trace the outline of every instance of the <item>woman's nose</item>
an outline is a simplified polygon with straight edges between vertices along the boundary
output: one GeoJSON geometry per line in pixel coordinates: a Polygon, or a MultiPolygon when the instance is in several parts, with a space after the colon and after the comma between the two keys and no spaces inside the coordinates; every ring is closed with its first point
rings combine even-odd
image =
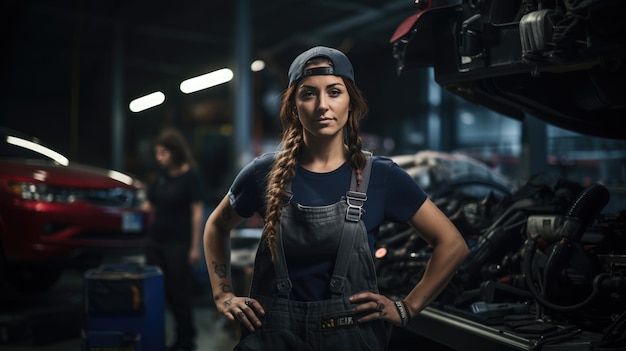
{"type": "Polygon", "coordinates": [[[322,94],[321,96],[320,94],[319,100],[318,109],[324,111],[328,110],[328,105],[327,98],[322,94]]]}

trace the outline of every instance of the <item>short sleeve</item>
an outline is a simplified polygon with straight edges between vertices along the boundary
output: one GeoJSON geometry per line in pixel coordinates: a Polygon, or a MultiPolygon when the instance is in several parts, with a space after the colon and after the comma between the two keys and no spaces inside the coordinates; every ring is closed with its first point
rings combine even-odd
{"type": "Polygon", "coordinates": [[[190,203],[201,202],[205,201],[205,192],[206,190],[200,174],[197,170],[195,170],[191,173],[190,182],[188,182],[188,195],[190,203]]]}
{"type": "Polygon", "coordinates": [[[228,193],[230,204],[240,217],[249,218],[256,213],[264,217],[264,206],[263,193],[267,182],[266,178],[274,158],[272,154],[265,154],[254,159],[250,163],[243,167],[236,177],[231,186],[228,193]]]}
{"type": "Polygon", "coordinates": [[[414,179],[403,169],[396,164],[392,163],[389,170],[387,182],[387,190],[385,198],[385,217],[395,222],[403,223],[409,221],[426,200],[427,195],[414,179]]]}

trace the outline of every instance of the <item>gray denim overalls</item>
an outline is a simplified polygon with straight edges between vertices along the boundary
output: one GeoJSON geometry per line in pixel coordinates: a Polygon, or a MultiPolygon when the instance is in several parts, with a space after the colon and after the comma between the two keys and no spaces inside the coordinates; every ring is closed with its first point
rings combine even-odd
{"type": "MultiPolygon", "coordinates": [[[[319,207],[309,207],[290,202],[289,195],[282,213],[281,228],[278,238],[278,259],[273,263],[266,243],[262,241],[257,252],[250,291],[250,295],[262,304],[267,314],[261,318],[263,326],[252,333],[243,327],[241,339],[235,351],[305,351],[330,350],[353,351],[363,350],[374,351],[386,350],[388,341],[388,324],[381,320],[358,324],[348,297],[357,292],[366,291],[378,292],[376,274],[364,224],[361,220],[371,168],[371,155],[368,154],[366,166],[362,173],[363,180],[359,187],[363,192],[357,192],[356,178],[353,173],[349,192],[336,204],[319,207]],[[333,275],[329,283],[332,295],[329,300],[306,302],[289,300],[291,286],[283,247],[297,249],[308,254],[337,252],[333,275]]],[[[292,189],[288,185],[287,194],[292,189]]]]}

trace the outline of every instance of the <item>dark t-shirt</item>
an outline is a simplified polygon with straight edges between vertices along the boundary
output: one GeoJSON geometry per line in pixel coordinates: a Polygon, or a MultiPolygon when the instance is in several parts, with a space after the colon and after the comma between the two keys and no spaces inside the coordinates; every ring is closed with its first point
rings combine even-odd
{"type": "MultiPolygon", "coordinates": [[[[375,156],[372,159],[372,169],[362,219],[367,229],[370,246],[373,251],[375,238],[381,224],[387,221],[405,223],[411,218],[428,197],[415,181],[401,168],[387,157],[375,156]]],[[[338,202],[348,191],[352,174],[351,166],[347,162],[336,170],[326,173],[313,173],[299,166],[292,182],[293,202],[306,206],[324,206],[338,202]]],[[[240,171],[229,191],[231,205],[240,216],[248,218],[257,213],[263,218],[265,214],[265,205],[263,195],[267,182],[267,174],[271,167],[275,154],[269,153],[256,158],[240,171]]],[[[285,252],[289,273],[293,286],[293,299],[303,301],[315,301],[327,298],[327,285],[331,274],[334,260],[326,258],[319,262],[311,262],[310,255],[305,259],[285,252]]]]}
{"type": "Polygon", "coordinates": [[[148,199],[152,205],[155,212],[154,221],[151,227],[151,236],[155,241],[163,243],[170,242],[190,242],[192,229],[191,204],[203,200],[204,189],[199,172],[192,167],[190,170],[174,178],[165,172],[161,172],[155,184],[149,188],[148,195],[148,199]]]}

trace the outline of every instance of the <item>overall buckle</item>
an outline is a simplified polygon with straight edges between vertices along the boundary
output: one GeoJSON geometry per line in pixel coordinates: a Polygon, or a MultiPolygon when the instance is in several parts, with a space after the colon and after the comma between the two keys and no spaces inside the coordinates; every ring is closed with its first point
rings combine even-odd
{"type": "Polygon", "coordinates": [[[346,213],[346,220],[353,222],[357,222],[360,221],[363,210],[363,206],[368,196],[364,193],[353,191],[348,191],[346,195],[346,200],[348,207],[346,213]]]}

